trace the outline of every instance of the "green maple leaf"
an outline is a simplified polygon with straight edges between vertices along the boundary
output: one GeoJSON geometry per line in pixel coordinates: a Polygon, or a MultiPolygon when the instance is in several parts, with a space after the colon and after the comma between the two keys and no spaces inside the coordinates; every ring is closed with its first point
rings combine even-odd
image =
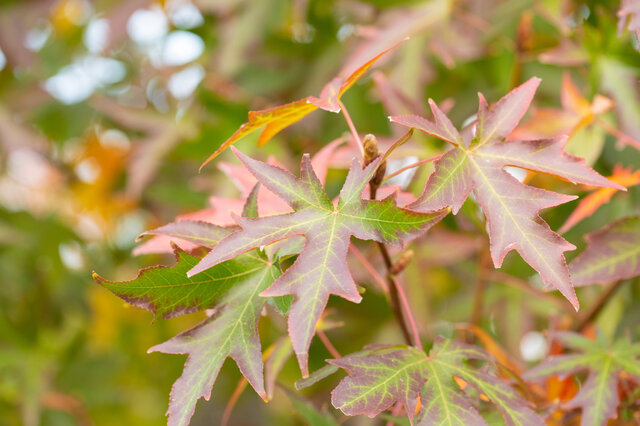
{"type": "Polygon", "coordinates": [[[468,396],[455,381],[455,376],[485,396],[498,407],[508,425],[541,425],[543,421],[514,390],[494,376],[467,364],[467,360],[490,361],[489,355],[478,347],[438,337],[429,355],[416,348],[404,346],[380,348],[350,355],[329,362],[347,371],[349,375],[332,392],[332,404],[348,415],[364,414],[373,418],[397,402],[403,403],[411,421],[420,425],[480,425],[487,424],[473,404],[475,398],[468,396]],[[419,396],[422,406],[414,419],[419,396]]]}
{"type": "Polygon", "coordinates": [[[599,231],[588,234],[585,238],[588,243],[588,247],[570,263],[571,275],[576,286],[582,286],[601,283],[605,283],[617,280],[632,278],[640,275],[640,216],[631,216],[614,222],[599,231]]]}
{"type": "MultiPolygon", "coordinates": [[[[140,270],[136,278],[129,281],[117,282],[106,280],[94,272],[93,277],[101,285],[132,305],[151,311],[157,316],[166,319],[189,313],[211,308],[225,291],[236,284],[264,270],[266,261],[263,255],[256,253],[248,253],[243,256],[221,265],[217,268],[196,278],[188,278],[186,273],[200,261],[200,257],[194,256],[174,247],[176,265],[172,267],[162,266],[154,266],[140,270]]],[[[184,239],[209,248],[215,246],[219,241],[233,232],[233,228],[226,228],[204,222],[192,221],[180,221],[146,232],[147,235],[165,235],[184,239]]]]}
{"type": "Polygon", "coordinates": [[[540,80],[534,77],[506,95],[490,108],[481,94],[476,124],[466,128],[461,134],[433,101],[429,99],[435,122],[416,116],[390,117],[391,121],[426,132],[450,143],[454,146],[435,163],[435,172],[430,176],[423,193],[409,208],[418,211],[428,211],[450,206],[455,215],[472,191],[487,219],[492,260],[495,266],[500,267],[506,254],[513,249],[517,250],[526,262],[539,272],[544,282],[552,284],[578,309],[578,303],[563,253],[576,248],[553,231],[539,216],[540,210],[571,201],[574,197],[531,187],[520,182],[504,170],[504,166],[513,166],[557,176],[572,182],[621,189],[625,188],[606,179],[587,166],[582,159],[567,154],[563,149],[567,139],[522,141],[510,141],[506,139],[527,110],[540,80]]]}
{"type": "Polygon", "coordinates": [[[338,295],[357,304],[361,298],[348,268],[346,257],[352,235],[360,239],[399,245],[417,236],[443,217],[446,211],[423,213],[413,212],[396,206],[393,196],[382,200],[363,200],[360,195],[378,167],[379,158],[363,169],[358,161],[354,159],[336,205],[331,202],[311,167],[309,155],[302,156],[300,179],[280,168],[249,158],[233,148],[236,155],[261,184],[284,200],[295,210],[291,213],[254,219],[236,218],[242,229],[222,240],[199,264],[189,271],[189,275],[193,276],[250,250],[299,235],[306,237],[305,246],[295,262],[270,288],[263,292],[262,296],[277,296],[294,295],[288,318],[289,332],[303,375],[307,375],[308,348],[315,331],[316,324],[331,294],[338,295]]]}
{"type": "MultiPolygon", "coordinates": [[[[172,267],[160,266],[143,269],[135,280],[120,282],[107,281],[94,274],[99,283],[133,305],[147,309],[164,318],[215,307],[214,314],[195,327],[149,350],[177,354],[189,354],[182,376],[173,384],[168,412],[170,425],[187,425],[194,411],[199,398],[209,399],[214,382],[225,359],[230,356],[237,364],[241,372],[259,395],[266,399],[261,348],[257,327],[257,323],[266,300],[259,294],[269,287],[280,274],[279,266],[268,259],[266,255],[257,251],[248,252],[234,259],[221,263],[194,277],[188,278],[186,273],[202,259],[175,248],[177,263],[172,267]]],[[[233,230],[202,222],[179,221],[147,233],[161,234],[183,238],[207,247],[214,246],[222,237],[231,234],[233,230]]]]}
{"type": "Polygon", "coordinates": [[[582,408],[581,426],[606,425],[608,420],[617,416],[617,408],[619,404],[618,388],[619,374],[624,371],[636,380],[640,380],[640,343],[632,344],[624,339],[618,340],[612,345],[600,337],[595,342],[575,333],[563,332],[552,336],[565,347],[582,352],[550,357],[539,365],[524,374],[523,378],[529,380],[537,380],[553,376],[565,377],[580,371],[589,370],[588,377],[576,396],[563,406],[569,409],[582,408]]]}

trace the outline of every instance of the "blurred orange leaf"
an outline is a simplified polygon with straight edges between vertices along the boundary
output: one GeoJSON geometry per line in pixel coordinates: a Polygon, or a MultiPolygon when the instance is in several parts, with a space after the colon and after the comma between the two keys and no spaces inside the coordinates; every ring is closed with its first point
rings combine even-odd
{"type": "Polygon", "coordinates": [[[597,94],[592,103],[588,101],[571,80],[569,73],[563,75],[561,98],[562,109],[554,108],[540,108],[533,111],[531,119],[516,128],[510,135],[509,139],[538,139],[551,138],[563,135],[572,136],[579,130],[591,123],[595,117],[608,111],[613,107],[613,100],[597,94]]]}
{"type": "Polygon", "coordinates": [[[399,42],[372,57],[349,74],[338,76],[325,85],[319,97],[311,96],[286,104],[263,110],[250,111],[248,115],[249,122],[245,123],[229,138],[202,164],[201,169],[227,148],[243,137],[264,126],[258,141],[259,146],[264,145],[280,131],[300,120],[318,108],[337,113],[341,110],[339,103],[340,98],[378,59],[402,42],[399,42]]]}
{"type": "MultiPolygon", "coordinates": [[[[618,190],[614,188],[598,188],[597,190],[582,199],[576,208],[559,230],[560,234],[566,232],[585,218],[591,215],[604,204],[607,203],[618,190]]],[[[619,166],[615,166],[612,174],[608,179],[626,187],[629,187],[640,184],[640,169],[633,172],[629,169],[624,168],[619,166]]]]}

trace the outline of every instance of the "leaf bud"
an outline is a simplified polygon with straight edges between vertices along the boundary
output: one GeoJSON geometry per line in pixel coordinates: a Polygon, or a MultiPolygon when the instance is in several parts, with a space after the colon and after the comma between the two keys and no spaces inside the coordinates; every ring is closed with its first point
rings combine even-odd
{"type": "Polygon", "coordinates": [[[364,165],[365,167],[373,161],[379,156],[378,146],[376,137],[372,134],[366,134],[363,140],[364,160],[364,165]]]}
{"type": "Polygon", "coordinates": [[[393,265],[390,271],[391,275],[396,275],[403,271],[408,265],[414,257],[414,250],[408,250],[403,253],[400,257],[393,265]]]}

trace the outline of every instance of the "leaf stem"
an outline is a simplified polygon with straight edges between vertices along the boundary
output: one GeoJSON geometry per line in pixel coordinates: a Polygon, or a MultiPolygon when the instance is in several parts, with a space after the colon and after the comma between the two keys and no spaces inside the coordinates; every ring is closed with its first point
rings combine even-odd
{"type": "MultiPolygon", "coordinates": [[[[407,344],[423,349],[422,348],[415,321],[402,286],[395,277],[394,270],[394,264],[385,244],[381,242],[376,242],[383,259],[387,272],[386,276],[389,292],[390,303],[397,321],[400,326],[402,333],[407,344]]],[[[362,145],[364,165],[368,164],[376,158],[380,158],[381,154],[379,151],[376,139],[374,135],[369,135],[365,136],[365,146],[362,145]]],[[[382,180],[386,165],[386,159],[383,157],[380,162],[377,169],[369,182],[369,191],[371,200],[376,200],[377,190],[382,180]]],[[[412,134],[408,132],[404,137],[399,140],[398,144],[404,143],[412,134]]]]}
{"type": "Polygon", "coordinates": [[[578,317],[577,321],[573,327],[574,331],[581,332],[597,317],[607,303],[616,292],[625,280],[619,280],[614,282],[604,289],[592,307],[582,315],[578,317]]]}
{"type": "Polygon", "coordinates": [[[223,415],[221,419],[221,426],[227,426],[234,407],[248,384],[246,378],[242,377],[239,381],[224,409],[223,415]]]}
{"type": "Polygon", "coordinates": [[[407,132],[394,142],[387,150],[384,154],[383,157],[382,161],[386,161],[386,160],[391,154],[394,150],[405,143],[410,139],[414,132],[414,128],[410,128],[407,132]]]}
{"type": "MultiPolygon", "coordinates": [[[[382,256],[384,264],[387,270],[387,279],[390,299],[392,308],[399,324],[406,342],[410,345],[415,346],[422,350],[422,346],[417,329],[416,323],[412,313],[405,293],[401,285],[392,273],[393,265],[391,257],[385,244],[380,242],[376,242],[382,256]]],[[[370,181],[370,199],[376,199],[377,186],[370,181]]]]}
{"type": "Polygon", "coordinates": [[[405,316],[402,311],[402,306],[400,303],[400,292],[398,289],[397,282],[391,274],[392,262],[386,246],[382,243],[376,242],[382,256],[386,268],[388,272],[386,276],[389,290],[390,303],[397,321],[400,326],[402,333],[407,344],[414,345],[415,338],[412,338],[411,334],[407,325],[407,321],[405,320],[405,316]]]}
{"type": "Polygon", "coordinates": [[[364,151],[361,140],[355,127],[353,122],[347,109],[340,99],[337,104],[339,105],[347,123],[350,130],[354,138],[354,142],[362,155],[364,155],[364,151]]]}
{"type": "Polygon", "coordinates": [[[401,303],[402,309],[405,314],[411,330],[413,339],[413,343],[418,349],[423,350],[418,331],[416,322],[414,317],[411,311],[406,294],[401,284],[395,276],[391,276],[391,278],[394,283],[394,287],[398,293],[399,299],[401,303]]]}
{"type": "MultiPolygon", "coordinates": [[[[470,324],[477,326],[479,325],[482,318],[484,302],[484,297],[488,281],[491,264],[491,259],[489,249],[484,249],[480,252],[477,276],[474,294],[473,307],[470,320],[470,324]]],[[[471,337],[473,333],[469,333],[468,336],[471,337]]],[[[483,246],[488,247],[488,243],[483,246]]]]}
{"type": "Polygon", "coordinates": [[[375,269],[362,253],[352,244],[350,246],[350,251],[363,266],[376,282],[384,293],[389,297],[389,289],[387,284],[379,273],[375,269]]]}
{"type": "Polygon", "coordinates": [[[439,154],[439,155],[434,156],[421,160],[417,162],[404,167],[384,177],[383,182],[388,180],[408,170],[433,161],[436,161],[441,158],[443,154],[439,154]]]}
{"type": "Polygon", "coordinates": [[[597,124],[601,127],[607,132],[617,138],[625,144],[634,148],[640,151],[640,141],[637,140],[616,128],[600,118],[596,118],[597,124]]]}
{"type": "Polygon", "coordinates": [[[325,347],[330,354],[336,359],[338,359],[342,357],[338,350],[335,347],[331,342],[326,334],[323,330],[317,328],[316,333],[316,334],[322,342],[325,347]]]}

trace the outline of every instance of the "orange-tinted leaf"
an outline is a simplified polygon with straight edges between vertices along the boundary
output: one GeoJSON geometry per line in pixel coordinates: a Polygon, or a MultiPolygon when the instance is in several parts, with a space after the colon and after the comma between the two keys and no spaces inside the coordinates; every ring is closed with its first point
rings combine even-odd
{"type": "Polygon", "coordinates": [[[569,110],[583,116],[589,113],[592,105],[589,102],[582,94],[572,81],[569,74],[565,72],[563,76],[561,95],[561,99],[562,105],[565,110],[569,110]]]}
{"type": "Polygon", "coordinates": [[[473,324],[464,324],[462,327],[472,332],[482,344],[486,351],[492,355],[496,360],[513,372],[517,374],[521,374],[521,369],[516,360],[512,358],[504,348],[488,333],[479,327],[473,324]]]}
{"type": "Polygon", "coordinates": [[[283,105],[263,110],[249,112],[249,121],[245,123],[228,139],[202,164],[201,168],[211,161],[227,148],[243,137],[266,125],[267,126],[260,135],[259,144],[263,145],[279,131],[288,126],[300,120],[318,107],[307,102],[308,97],[300,100],[283,105]]]}
{"type": "MultiPolygon", "coordinates": [[[[581,200],[579,204],[559,230],[560,233],[565,233],[574,226],[585,218],[591,215],[604,204],[609,201],[618,189],[614,188],[600,188],[595,191],[581,200]]],[[[608,179],[625,187],[629,187],[640,184],[640,170],[631,173],[631,170],[616,166],[612,174],[608,179]]]]}
{"type": "Polygon", "coordinates": [[[311,96],[283,105],[263,110],[251,111],[248,114],[249,121],[243,125],[228,139],[202,164],[201,169],[227,148],[243,137],[264,126],[258,141],[259,146],[264,145],[280,131],[300,120],[310,113],[319,108],[332,112],[340,112],[339,99],[379,58],[397,46],[400,42],[378,53],[351,72],[338,76],[325,85],[319,97],[311,96]]]}

